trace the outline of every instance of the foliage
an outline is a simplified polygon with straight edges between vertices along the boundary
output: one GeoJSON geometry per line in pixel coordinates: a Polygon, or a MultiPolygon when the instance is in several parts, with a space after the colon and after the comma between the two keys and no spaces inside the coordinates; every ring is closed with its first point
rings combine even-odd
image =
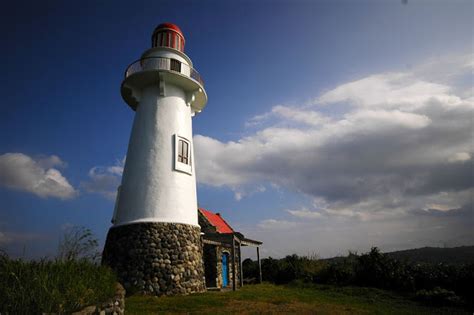
{"type": "Polygon", "coordinates": [[[242,267],[244,271],[244,283],[247,284],[254,284],[258,283],[259,275],[258,266],[258,262],[255,261],[255,262],[248,258],[242,262],[242,267]]]}
{"type": "Polygon", "coordinates": [[[355,279],[355,271],[353,267],[357,258],[357,256],[351,253],[346,259],[336,261],[333,263],[326,263],[324,268],[312,278],[315,283],[324,283],[340,285],[349,285],[354,283],[355,279]]]}
{"type": "Polygon", "coordinates": [[[62,239],[59,244],[58,249],[58,259],[65,261],[75,260],[80,259],[86,259],[95,262],[97,262],[100,256],[98,249],[97,251],[98,244],[98,240],[94,236],[91,230],[87,228],[78,226],[74,226],[68,229],[67,229],[62,239]]]}
{"type": "MultiPolygon", "coordinates": [[[[267,281],[279,284],[285,284],[297,279],[303,279],[307,281],[312,281],[312,278],[324,267],[325,263],[319,260],[314,256],[304,256],[290,255],[282,259],[278,260],[270,257],[262,260],[262,273],[263,281],[267,281]]],[[[258,279],[258,262],[246,259],[243,264],[244,277],[258,279]]]]}
{"type": "MultiPolygon", "coordinates": [[[[455,265],[441,264],[416,264],[391,258],[389,255],[381,253],[375,246],[370,252],[360,255],[351,253],[346,257],[329,260],[320,260],[308,257],[301,257],[293,255],[280,259],[267,258],[262,260],[262,271],[264,280],[277,284],[285,284],[294,281],[313,283],[343,285],[352,285],[392,290],[415,296],[418,300],[427,302],[431,304],[436,304],[435,300],[439,298],[438,305],[453,305],[462,300],[470,306],[474,306],[474,299],[472,287],[474,280],[474,264],[455,265]]],[[[245,275],[256,270],[250,261],[243,266],[245,275]]]]}
{"type": "Polygon", "coordinates": [[[371,251],[358,257],[354,266],[354,270],[355,276],[354,283],[361,286],[367,286],[388,289],[392,289],[404,291],[411,291],[414,285],[413,281],[413,277],[403,263],[396,260],[392,259],[385,254],[380,253],[380,252],[375,246],[371,251]]]}
{"type": "Polygon", "coordinates": [[[416,299],[435,306],[446,305],[461,305],[461,299],[452,291],[447,290],[439,287],[435,287],[434,289],[430,290],[420,290],[416,292],[416,299]]]}

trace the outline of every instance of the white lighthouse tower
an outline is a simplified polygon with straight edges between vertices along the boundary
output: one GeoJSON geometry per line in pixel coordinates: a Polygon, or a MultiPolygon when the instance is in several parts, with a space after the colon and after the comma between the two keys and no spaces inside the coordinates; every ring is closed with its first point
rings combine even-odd
{"type": "Polygon", "coordinates": [[[136,112],[130,139],[121,185],[118,191],[115,208],[103,255],[103,262],[115,269],[125,287],[159,295],[166,294],[198,292],[205,289],[200,230],[198,223],[196,187],[192,134],[192,117],[203,109],[207,102],[207,98],[202,79],[194,68],[191,59],[184,53],[185,39],[180,29],[172,23],[163,23],[156,28],[152,36],[152,47],[144,52],[139,60],[133,63],[127,68],[121,88],[121,94],[126,103],[136,112]]]}

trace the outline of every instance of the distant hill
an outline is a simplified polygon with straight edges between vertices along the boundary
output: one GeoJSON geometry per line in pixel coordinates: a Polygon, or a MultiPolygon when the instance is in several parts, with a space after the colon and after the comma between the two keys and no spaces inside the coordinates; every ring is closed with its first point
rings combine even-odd
{"type": "MultiPolygon", "coordinates": [[[[459,247],[448,248],[428,247],[390,252],[385,253],[394,259],[402,261],[417,263],[427,263],[436,264],[440,263],[453,264],[457,264],[474,263],[474,246],[463,246],[459,247]]],[[[338,257],[323,259],[322,260],[333,263],[343,262],[346,257],[338,257]]]]}
{"type": "Polygon", "coordinates": [[[403,261],[423,263],[444,263],[453,264],[474,263],[474,246],[463,246],[459,247],[449,248],[427,247],[386,253],[392,258],[403,261]]]}

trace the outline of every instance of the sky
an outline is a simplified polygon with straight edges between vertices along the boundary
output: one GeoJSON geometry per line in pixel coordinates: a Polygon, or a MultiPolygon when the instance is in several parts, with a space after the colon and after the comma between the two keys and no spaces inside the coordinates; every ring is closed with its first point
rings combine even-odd
{"type": "MultiPolygon", "coordinates": [[[[12,256],[28,258],[55,257],[61,236],[74,225],[90,228],[103,246],[114,207],[115,190],[120,183],[134,113],[122,100],[119,91],[126,67],[150,47],[152,30],[163,21],[178,24],[187,40],[185,50],[204,80],[209,100],[204,111],[193,119],[199,206],[221,214],[230,224],[250,238],[263,241],[262,256],[282,257],[293,253],[326,257],[366,251],[375,245],[385,251],[422,247],[474,245],[474,186],[473,1],[391,1],[296,1],[14,1],[4,4],[1,20],[2,56],[0,62],[3,73],[0,112],[0,248],[12,256]]],[[[248,248],[244,253],[254,259],[255,253],[248,248]]]]}

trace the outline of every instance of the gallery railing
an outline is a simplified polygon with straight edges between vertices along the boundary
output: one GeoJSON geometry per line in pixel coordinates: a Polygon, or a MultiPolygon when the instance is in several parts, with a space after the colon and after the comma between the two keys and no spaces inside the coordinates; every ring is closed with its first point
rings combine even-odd
{"type": "Polygon", "coordinates": [[[144,71],[161,70],[166,70],[176,72],[193,79],[198,82],[204,87],[204,83],[199,73],[195,69],[184,63],[178,60],[164,57],[147,57],[141,59],[134,62],[128,66],[125,72],[125,78],[126,78],[133,74],[144,71]]]}

